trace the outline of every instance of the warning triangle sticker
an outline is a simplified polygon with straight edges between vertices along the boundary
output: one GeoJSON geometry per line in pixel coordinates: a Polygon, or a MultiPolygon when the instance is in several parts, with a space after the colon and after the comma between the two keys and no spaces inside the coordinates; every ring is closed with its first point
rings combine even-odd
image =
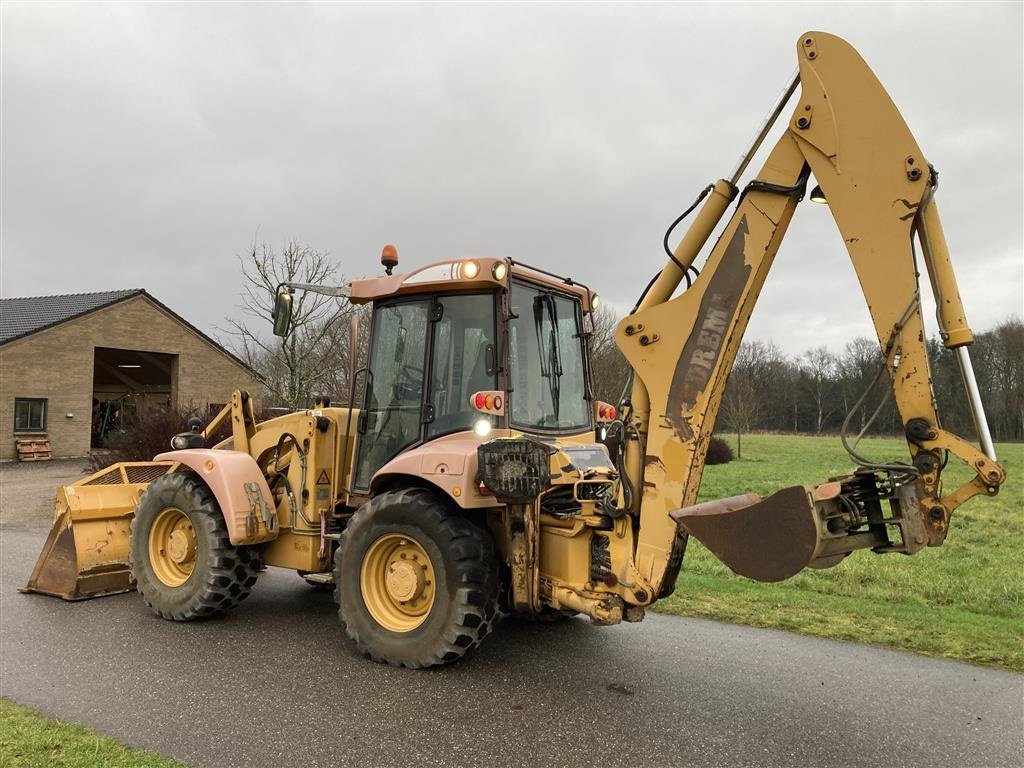
{"type": "Polygon", "coordinates": [[[326,470],[322,470],[317,478],[316,483],[318,485],[325,484],[329,485],[330,481],[326,470]]]}

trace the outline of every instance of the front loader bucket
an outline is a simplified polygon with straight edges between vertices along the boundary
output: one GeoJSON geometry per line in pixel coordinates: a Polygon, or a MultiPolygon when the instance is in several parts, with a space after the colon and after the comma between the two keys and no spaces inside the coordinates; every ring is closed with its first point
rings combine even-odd
{"type": "Polygon", "coordinates": [[[802,486],[794,486],[780,491],[764,499],[754,493],[700,504],[669,513],[682,531],[694,536],[719,559],[737,574],[759,581],[774,582],[789,578],[808,566],[817,555],[819,537],[811,494],[802,486]]]}
{"type": "Polygon", "coordinates": [[[74,600],[110,595],[132,590],[136,587],[130,571],[130,525],[138,499],[149,483],[166,473],[172,462],[117,463],[71,485],[60,487],[57,492],[54,523],[27,584],[21,591],[39,593],[74,600]]]}

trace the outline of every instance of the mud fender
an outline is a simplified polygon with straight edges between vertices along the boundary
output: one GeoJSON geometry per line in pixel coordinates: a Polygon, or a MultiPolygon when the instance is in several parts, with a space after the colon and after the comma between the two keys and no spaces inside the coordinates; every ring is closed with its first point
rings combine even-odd
{"type": "Polygon", "coordinates": [[[247,453],[232,450],[188,449],[166,452],[155,457],[155,461],[175,461],[193,470],[212,491],[223,514],[231,544],[236,546],[256,544],[274,539],[278,534],[278,524],[275,504],[267,482],[255,460],[247,453]]]}
{"type": "MultiPolygon", "coordinates": [[[[371,490],[376,493],[383,486],[405,477],[413,478],[420,483],[426,482],[463,509],[495,507],[497,503],[493,496],[484,496],[479,491],[476,478],[477,466],[477,449],[483,439],[470,432],[460,432],[438,438],[400,454],[380,468],[371,479],[371,490]]],[[[491,436],[504,435],[508,433],[496,431],[491,436]]]]}

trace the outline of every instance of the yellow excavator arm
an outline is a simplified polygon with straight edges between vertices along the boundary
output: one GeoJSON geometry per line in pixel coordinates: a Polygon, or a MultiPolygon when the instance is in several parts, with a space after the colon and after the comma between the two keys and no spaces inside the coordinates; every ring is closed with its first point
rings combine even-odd
{"type": "Polygon", "coordinates": [[[640,522],[636,561],[639,572],[663,595],[665,574],[680,559],[687,535],[695,535],[737,572],[766,581],[786,578],[808,564],[826,568],[857,548],[910,553],[943,543],[952,510],[976,494],[995,495],[1006,474],[997,464],[965,348],[972,343],[933,196],[938,179],[888,94],[855,50],[839,37],[812,31],[797,40],[798,73],[729,180],[717,181],[673,256],[633,311],[617,327],[616,340],[635,372],[627,408],[625,475],[640,522]],[[813,489],[788,489],[764,501],[752,495],[695,506],[707,448],[730,371],[749,317],[798,202],[804,197],[810,174],[818,182],[846,245],[868,305],[885,361],[885,373],[906,431],[912,463],[877,467],[864,460],[858,473],[813,489]],[[940,332],[945,345],[958,351],[984,451],[941,428],[933,396],[919,291],[915,236],[938,304],[940,332]],[[788,126],[754,180],[748,183],[701,273],[687,290],[673,298],[680,281],[739,191],[736,182],[798,85],[801,91],[788,126]],[[939,477],[947,452],[968,464],[977,474],[963,487],[943,496],[939,477]]]}

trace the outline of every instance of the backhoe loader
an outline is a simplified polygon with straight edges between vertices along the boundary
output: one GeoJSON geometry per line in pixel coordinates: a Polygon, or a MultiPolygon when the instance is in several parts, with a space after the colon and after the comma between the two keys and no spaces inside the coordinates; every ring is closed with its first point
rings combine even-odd
{"type": "Polygon", "coordinates": [[[457,258],[399,274],[393,246],[381,254],[386,274],[340,286],[281,284],[275,297],[274,333],[287,336],[295,291],[314,291],[373,306],[368,361],[352,378],[363,394],[358,407],[336,407],[324,398],[311,408],[260,422],[251,398],[241,390],[210,424],[173,437],[173,449],[149,462],[117,465],[59,490],[55,524],[27,589],[74,599],[134,588],[162,618],[186,621],[216,614],[243,601],[267,565],[293,569],[309,581],[333,588],[347,634],[365,656],[394,665],[423,668],[456,660],[478,645],[504,614],[541,618],[583,614],[599,625],[641,621],[648,606],[673,592],[689,536],[695,536],[736,573],[759,581],[783,581],[807,567],[833,567],[854,550],[909,554],[944,543],[953,510],[975,495],[995,495],[1003,483],[967,353],[971,340],[934,198],[939,179],[880,83],[850,44],[828,33],[808,32],[796,41],[799,70],[729,177],[709,186],[694,205],[695,220],[664,263],[614,335],[633,372],[620,403],[597,402],[590,389],[587,332],[598,295],[583,283],[505,258],[457,258]],[[906,463],[875,463],[846,443],[856,468],[813,487],[789,487],[765,498],[750,494],[697,504],[706,449],[741,337],[788,225],[812,178],[834,217],[864,292],[884,359],[875,383],[895,398],[910,452],[906,463]],[[916,265],[922,261],[936,299],[940,336],[961,362],[981,448],[941,428],[932,391],[916,265]],[[791,99],[793,112],[759,172],[740,189],[740,177],[791,99]],[[949,457],[967,463],[974,477],[958,489],[944,493],[939,479],[949,457]],[[730,207],[730,216],[696,277],[695,261],[730,207]],[[211,435],[230,423],[231,437],[207,448],[211,435]]]}

